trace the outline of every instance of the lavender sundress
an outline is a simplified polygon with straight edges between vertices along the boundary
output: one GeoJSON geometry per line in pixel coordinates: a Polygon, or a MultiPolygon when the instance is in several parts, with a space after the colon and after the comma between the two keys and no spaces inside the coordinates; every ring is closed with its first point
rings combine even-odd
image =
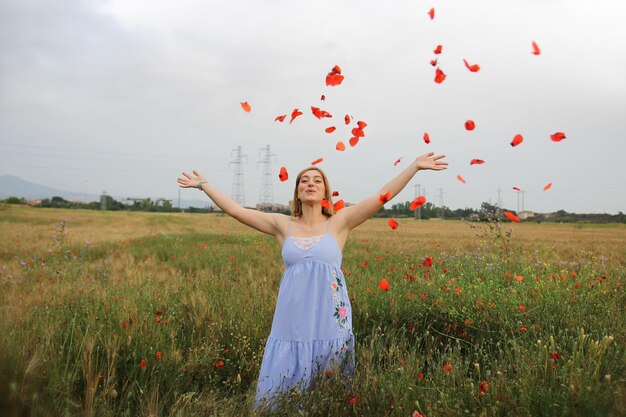
{"type": "Polygon", "coordinates": [[[309,387],[312,379],[318,372],[322,372],[338,365],[342,367],[344,377],[349,378],[354,370],[354,336],[352,332],[352,313],[344,276],[341,270],[342,253],[336,241],[328,232],[328,222],[326,231],[317,244],[305,251],[297,246],[288,232],[282,250],[285,269],[280,285],[271,331],[266,343],[256,391],[255,407],[266,405],[277,406],[271,402],[276,395],[296,387],[304,389],[309,387]]]}

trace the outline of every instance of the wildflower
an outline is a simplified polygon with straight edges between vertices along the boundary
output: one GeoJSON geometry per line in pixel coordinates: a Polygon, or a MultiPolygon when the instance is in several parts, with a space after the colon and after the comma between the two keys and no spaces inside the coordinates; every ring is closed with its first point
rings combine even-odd
{"type": "Polygon", "coordinates": [[[215,368],[219,368],[224,366],[226,364],[221,360],[217,362],[214,365],[215,368]]]}
{"type": "Polygon", "coordinates": [[[527,330],[527,328],[525,327],[520,327],[519,330],[523,332],[526,332],[527,330]]]}
{"type": "Polygon", "coordinates": [[[560,356],[561,355],[557,352],[553,352],[555,353],[550,354],[550,359],[554,360],[556,361],[560,356]]]}
{"type": "Polygon", "coordinates": [[[140,363],[140,367],[143,369],[145,369],[147,364],[147,362],[145,358],[142,358],[140,363]]]}
{"type": "Polygon", "coordinates": [[[349,401],[348,401],[350,406],[354,406],[359,404],[359,400],[357,395],[355,394],[354,394],[350,396],[349,401]]]}
{"type": "Polygon", "coordinates": [[[379,286],[381,290],[385,291],[389,290],[390,286],[388,281],[386,280],[388,279],[383,279],[379,282],[379,286]]]}
{"type": "Polygon", "coordinates": [[[162,358],[162,352],[158,351],[157,351],[155,355],[157,361],[160,361],[162,358]]]}
{"type": "Polygon", "coordinates": [[[426,267],[431,267],[433,262],[433,260],[432,256],[429,256],[424,259],[423,264],[426,267]]]}
{"type": "Polygon", "coordinates": [[[487,381],[481,381],[479,385],[479,394],[480,396],[484,396],[487,391],[489,390],[489,386],[487,381]]]}
{"type": "Polygon", "coordinates": [[[122,327],[125,328],[127,327],[127,322],[126,321],[122,321],[122,327]]]}
{"type": "Polygon", "coordinates": [[[518,309],[523,312],[524,311],[526,310],[526,306],[522,305],[520,305],[519,304],[518,309]]]}
{"type": "Polygon", "coordinates": [[[412,415],[412,417],[426,417],[420,413],[416,410],[415,410],[412,415]]]}
{"type": "Polygon", "coordinates": [[[154,313],[158,316],[161,316],[162,314],[162,310],[158,310],[154,313]]]}
{"type": "Polygon", "coordinates": [[[424,374],[423,373],[419,373],[417,376],[418,381],[419,380],[423,380],[424,376],[424,374]]]}
{"type": "Polygon", "coordinates": [[[367,265],[367,262],[365,261],[363,261],[361,265],[364,267],[368,266],[367,265]]]}
{"type": "Polygon", "coordinates": [[[515,275],[514,278],[517,281],[521,281],[525,278],[523,276],[519,275],[515,275]]]}
{"type": "Polygon", "coordinates": [[[444,364],[446,365],[443,365],[443,370],[447,371],[448,372],[452,371],[452,365],[448,364],[444,364]]]}
{"type": "Polygon", "coordinates": [[[333,372],[332,370],[325,370],[325,373],[324,371],[325,376],[329,377],[332,376],[333,372]]]}

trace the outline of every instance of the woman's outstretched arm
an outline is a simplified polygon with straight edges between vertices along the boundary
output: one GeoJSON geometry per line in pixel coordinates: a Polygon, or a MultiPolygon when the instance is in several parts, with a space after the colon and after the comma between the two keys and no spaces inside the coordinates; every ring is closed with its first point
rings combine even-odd
{"type": "Polygon", "coordinates": [[[214,203],[226,213],[240,222],[262,232],[276,236],[279,232],[278,221],[279,214],[267,213],[243,207],[212,185],[208,183],[204,177],[197,171],[193,170],[193,175],[183,172],[184,178],[177,178],[180,188],[201,188],[214,203]]]}
{"type": "Polygon", "coordinates": [[[418,171],[427,169],[439,171],[447,169],[448,163],[442,160],[446,155],[440,155],[434,156],[434,151],[417,157],[409,166],[398,175],[386,184],[375,194],[367,198],[355,205],[347,207],[336,214],[337,220],[342,221],[342,227],[343,231],[348,232],[376,214],[384,204],[379,200],[381,195],[386,196],[387,200],[390,200],[403,190],[408,183],[418,171]]]}

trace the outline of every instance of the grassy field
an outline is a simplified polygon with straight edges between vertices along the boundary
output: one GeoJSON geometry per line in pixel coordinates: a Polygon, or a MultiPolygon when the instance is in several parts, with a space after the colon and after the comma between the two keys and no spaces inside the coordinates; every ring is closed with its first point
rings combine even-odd
{"type": "MultiPolygon", "coordinates": [[[[344,251],[343,267],[353,308],[357,369],[350,384],[335,375],[323,377],[314,391],[287,393],[277,416],[411,416],[416,411],[425,416],[626,416],[626,316],[624,290],[626,276],[626,227],[622,225],[505,223],[473,224],[451,221],[399,219],[400,227],[393,232],[383,219],[372,219],[353,231],[344,251]],[[389,292],[377,288],[382,277],[390,282],[389,292]],[[426,256],[433,256],[432,267],[422,264],[426,256]]],[[[6,416],[253,416],[252,403],[265,340],[269,333],[282,269],[280,250],[273,238],[258,234],[224,215],[131,213],[45,209],[0,205],[0,305],[4,319],[0,325],[0,406],[6,416]]]]}

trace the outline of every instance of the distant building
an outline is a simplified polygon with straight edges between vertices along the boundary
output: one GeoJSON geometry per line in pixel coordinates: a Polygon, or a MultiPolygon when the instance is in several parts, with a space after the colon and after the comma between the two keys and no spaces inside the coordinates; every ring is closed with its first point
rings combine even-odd
{"type": "Polygon", "coordinates": [[[290,211],[290,207],[285,205],[272,203],[263,203],[261,204],[257,204],[255,208],[260,211],[267,212],[278,213],[282,213],[290,211]]]}
{"type": "Polygon", "coordinates": [[[527,218],[533,217],[535,216],[535,212],[529,211],[519,211],[518,214],[519,219],[524,220],[529,219],[527,218]]]}

